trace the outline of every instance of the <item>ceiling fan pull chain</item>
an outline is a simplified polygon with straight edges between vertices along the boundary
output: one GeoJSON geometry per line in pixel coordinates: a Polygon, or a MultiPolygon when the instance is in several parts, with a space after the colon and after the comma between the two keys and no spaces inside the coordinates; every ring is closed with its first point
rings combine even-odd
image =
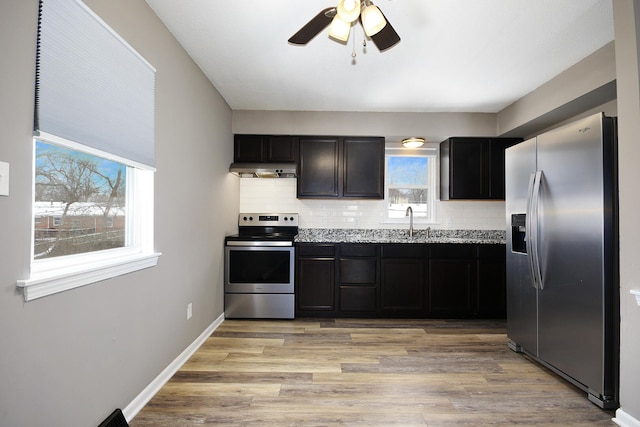
{"type": "Polygon", "coordinates": [[[352,55],[352,57],[354,61],[356,57],[355,42],[356,37],[354,32],[353,39],[353,46],[352,55]]]}

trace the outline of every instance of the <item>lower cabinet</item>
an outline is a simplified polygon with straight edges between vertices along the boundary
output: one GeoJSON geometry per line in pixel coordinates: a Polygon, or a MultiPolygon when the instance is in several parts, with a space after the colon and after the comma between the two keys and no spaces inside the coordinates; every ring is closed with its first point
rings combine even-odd
{"type": "Polygon", "coordinates": [[[478,314],[483,317],[492,318],[506,318],[506,272],[505,267],[506,261],[505,246],[498,244],[479,245],[478,264],[478,314]]]}
{"type": "Polygon", "coordinates": [[[381,246],[381,285],[380,312],[386,314],[399,314],[411,316],[425,314],[425,292],[426,288],[425,275],[425,251],[426,245],[420,244],[395,244],[381,246]]]}
{"type": "Polygon", "coordinates": [[[486,318],[505,318],[506,311],[505,244],[332,244],[298,243],[296,254],[296,315],[300,317],[394,317],[459,318],[479,317],[486,318]]]}
{"type": "Polygon", "coordinates": [[[329,315],[335,314],[335,252],[336,244],[298,244],[296,250],[296,272],[295,287],[296,315],[311,315],[321,313],[329,315]]]}
{"type": "Polygon", "coordinates": [[[477,294],[478,290],[477,279],[477,245],[467,244],[440,244],[430,246],[429,267],[429,313],[434,316],[443,317],[469,317],[477,314],[477,294]]]}

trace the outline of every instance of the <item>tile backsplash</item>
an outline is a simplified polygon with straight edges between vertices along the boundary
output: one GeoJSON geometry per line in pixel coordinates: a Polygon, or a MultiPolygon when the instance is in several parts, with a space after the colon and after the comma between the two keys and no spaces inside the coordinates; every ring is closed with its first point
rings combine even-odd
{"type": "MultiPolygon", "coordinates": [[[[240,183],[240,212],[295,212],[300,214],[300,228],[330,228],[334,229],[349,228],[371,229],[382,228],[401,228],[407,222],[385,222],[385,210],[386,204],[384,200],[310,199],[296,199],[296,179],[286,178],[275,179],[241,178],[240,183]]],[[[416,229],[430,227],[434,229],[485,230],[505,230],[505,203],[500,201],[436,201],[436,223],[427,224],[416,221],[414,225],[416,229]]]]}

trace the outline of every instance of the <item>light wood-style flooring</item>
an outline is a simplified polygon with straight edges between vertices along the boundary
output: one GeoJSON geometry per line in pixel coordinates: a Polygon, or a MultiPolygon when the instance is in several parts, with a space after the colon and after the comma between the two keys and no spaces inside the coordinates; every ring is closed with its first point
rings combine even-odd
{"type": "Polygon", "coordinates": [[[174,427],[207,425],[226,426],[511,426],[613,426],[613,411],[604,411],[588,401],[585,393],[524,356],[508,349],[504,321],[480,320],[415,320],[301,319],[297,320],[226,320],[207,341],[130,423],[132,427],[174,427]]]}

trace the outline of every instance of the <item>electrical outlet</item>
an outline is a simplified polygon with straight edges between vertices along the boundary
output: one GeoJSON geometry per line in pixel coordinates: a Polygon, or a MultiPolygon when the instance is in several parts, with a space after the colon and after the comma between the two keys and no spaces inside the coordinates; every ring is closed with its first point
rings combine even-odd
{"type": "Polygon", "coordinates": [[[192,303],[189,303],[187,306],[187,320],[191,319],[192,317],[192,303]]]}

